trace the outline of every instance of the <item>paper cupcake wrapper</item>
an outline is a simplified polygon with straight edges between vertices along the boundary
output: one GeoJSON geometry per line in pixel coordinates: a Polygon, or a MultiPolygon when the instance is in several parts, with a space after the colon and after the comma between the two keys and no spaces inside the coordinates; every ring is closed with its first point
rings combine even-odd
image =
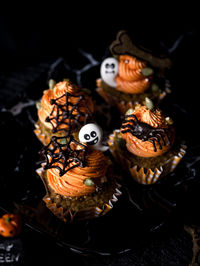
{"type": "Polygon", "coordinates": [[[109,141],[108,142],[110,150],[116,161],[119,162],[122,167],[127,171],[127,168],[129,173],[138,183],[147,185],[155,183],[157,180],[164,176],[165,176],[173,171],[179,163],[185,154],[186,152],[186,146],[180,143],[180,147],[176,155],[175,155],[170,158],[161,166],[152,170],[152,169],[148,168],[140,167],[137,165],[132,165],[131,161],[123,156],[122,153],[118,152],[115,148],[115,143],[114,143],[116,135],[117,134],[119,133],[119,130],[115,130],[109,137],[109,141]]]}
{"type": "Polygon", "coordinates": [[[34,132],[37,137],[42,144],[46,146],[47,145],[48,145],[50,141],[50,137],[45,135],[41,130],[38,124],[39,123],[35,123],[35,128],[34,132]]]}
{"type": "Polygon", "coordinates": [[[45,186],[46,190],[46,194],[43,199],[43,200],[46,204],[47,208],[56,216],[60,219],[65,222],[71,222],[75,220],[86,220],[99,217],[104,215],[110,211],[113,207],[113,206],[118,200],[119,196],[121,196],[122,192],[120,191],[121,185],[116,182],[115,183],[116,186],[113,194],[111,199],[107,202],[109,203],[104,203],[103,207],[101,208],[100,208],[96,206],[82,209],[77,212],[74,211],[70,209],[64,210],[63,207],[58,207],[51,197],[49,191],[48,186],[44,180],[43,178],[44,170],[42,167],[38,169],[37,168],[36,172],[41,178],[45,186]]]}
{"type": "MultiPolygon", "coordinates": [[[[101,97],[110,105],[115,107],[119,110],[121,114],[125,114],[128,109],[132,108],[134,109],[137,104],[142,103],[137,101],[131,102],[133,101],[127,101],[121,100],[117,97],[113,95],[106,92],[102,87],[98,87],[96,90],[101,97]]],[[[165,98],[168,92],[167,91],[163,91],[157,98],[158,103],[165,98]]]]}

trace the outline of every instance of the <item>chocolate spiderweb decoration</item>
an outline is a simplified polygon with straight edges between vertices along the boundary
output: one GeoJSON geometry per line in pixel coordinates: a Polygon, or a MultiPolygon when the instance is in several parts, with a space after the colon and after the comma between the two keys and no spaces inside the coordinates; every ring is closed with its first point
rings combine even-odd
{"type": "Polygon", "coordinates": [[[46,169],[55,168],[59,170],[59,175],[61,176],[72,169],[79,166],[80,167],[85,167],[85,158],[86,146],[80,143],[74,139],[72,135],[69,137],[70,138],[53,136],[51,139],[50,143],[41,150],[41,153],[44,157],[45,164],[44,169],[46,169]],[[70,164],[73,163],[71,167],[70,164]],[[78,149],[77,147],[78,144],[78,149]]]}
{"type": "Polygon", "coordinates": [[[50,103],[54,106],[53,107],[51,112],[49,116],[47,116],[46,121],[47,122],[51,123],[52,127],[52,132],[55,133],[59,131],[65,131],[69,135],[71,130],[73,126],[72,124],[73,122],[78,125],[81,125],[81,120],[80,122],[81,117],[85,117],[84,125],[92,116],[92,114],[88,107],[85,99],[83,95],[75,95],[68,92],[66,92],[61,96],[55,99],[51,99],[50,103]],[[76,103],[72,103],[69,101],[70,97],[77,98],[77,99],[76,103]],[[86,108],[87,112],[81,112],[80,110],[80,106],[86,108]],[[63,128],[58,128],[62,125],[64,125],[68,126],[68,130],[67,130],[63,128]],[[61,103],[59,100],[63,98],[65,98],[64,103],[61,103]]]}

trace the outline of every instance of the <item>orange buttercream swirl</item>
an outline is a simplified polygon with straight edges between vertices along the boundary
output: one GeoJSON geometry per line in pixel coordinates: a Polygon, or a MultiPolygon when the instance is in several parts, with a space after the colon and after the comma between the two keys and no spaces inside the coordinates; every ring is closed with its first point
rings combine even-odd
{"type": "MultiPolygon", "coordinates": [[[[67,197],[82,196],[95,192],[95,186],[88,186],[84,184],[84,180],[87,178],[93,179],[95,183],[95,179],[99,179],[103,178],[104,180],[107,170],[107,166],[108,166],[106,158],[102,152],[95,150],[89,150],[86,156],[86,167],[77,167],[73,168],[67,172],[63,176],[59,176],[59,170],[55,168],[47,169],[47,176],[48,182],[50,186],[54,191],[56,193],[67,197]]],[[[72,162],[68,167],[74,166],[72,162]]]]}
{"type": "Polygon", "coordinates": [[[145,106],[141,106],[141,107],[135,109],[134,114],[138,119],[139,121],[144,122],[150,125],[155,128],[164,128],[168,127],[168,125],[162,112],[160,109],[154,109],[153,111],[149,109],[145,106]]]}
{"type": "Polygon", "coordinates": [[[120,55],[119,58],[119,64],[118,75],[117,75],[115,80],[117,84],[117,90],[127,93],[132,94],[136,94],[143,93],[149,86],[151,81],[151,77],[147,78],[142,74],[141,70],[146,67],[146,63],[128,55],[120,55]]]}
{"type": "Polygon", "coordinates": [[[126,141],[126,146],[129,151],[134,154],[141,157],[155,157],[163,154],[167,152],[172,147],[174,140],[175,136],[175,132],[173,126],[168,124],[162,112],[158,109],[150,110],[144,106],[135,109],[132,115],[129,115],[123,124],[121,130],[122,136],[126,141]],[[130,128],[133,130],[131,134],[130,128]]]}
{"type": "MultiPolygon", "coordinates": [[[[64,81],[56,84],[56,85],[53,89],[49,89],[45,91],[41,100],[41,107],[38,111],[38,116],[40,120],[47,128],[52,129],[52,127],[51,123],[47,122],[46,119],[48,117],[54,117],[57,115],[57,111],[58,111],[57,107],[51,104],[51,100],[56,99],[59,104],[65,104],[66,98],[61,96],[63,96],[67,91],[69,94],[68,99],[69,103],[71,103],[68,107],[68,111],[74,110],[72,112],[73,116],[78,114],[77,113],[77,109],[76,108],[72,109],[74,104],[78,104],[79,111],[83,114],[79,117],[79,122],[83,122],[91,111],[92,114],[94,111],[94,106],[92,101],[90,97],[80,90],[77,86],[73,84],[68,81],[64,81]],[[83,96],[85,100],[79,100],[81,99],[77,97],[79,96],[83,96]]],[[[69,119],[64,120],[67,122],[60,125],[59,124],[59,128],[63,128],[68,129],[68,125],[69,119]]],[[[52,122],[55,127],[57,126],[57,123],[55,119],[53,119],[52,122]]],[[[59,110],[59,116],[62,117],[62,112],[63,111],[59,110]]],[[[72,122],[74,121],[69,121],[72,122]]]]}

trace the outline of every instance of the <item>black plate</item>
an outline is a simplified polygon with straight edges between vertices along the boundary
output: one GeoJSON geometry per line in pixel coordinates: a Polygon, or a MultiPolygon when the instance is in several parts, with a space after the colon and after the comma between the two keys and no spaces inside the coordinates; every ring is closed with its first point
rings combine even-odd
{"type": "MultiPolygon", "coordinates": [[[[133,181],[130,177],[126,176],[118,182],[122,185],[122,195],[114,207],[109,213],[102,217],[88,221],[75,222],[71,224],[66,224],[55,217],[46,207],[42,200],[45,194],[45,190],[42,182],[36,173],[36,169],[40,167],[40,158],[38,153],[41,149],[42,145],[37,139],[33,132],[34,128],[34,122],[37,118],[34,101],[40,98],[43,90],[47,88],[46,80],[52,77],[57,80],[67,77],[74,80],[74,75],[65,64],[63,60],[59,60],[58,64],[54,65],[38,79],[28,87],[22,99],[23,103],[29,103],[22,106],[18,103],[7,111],[5,110],[0,113],[1,119],[2,146],[5,148],[2,159],[1,184],[0,192],[1,202],[1,208],[10,212],[17,211],[22,214],[27,225],[34,230],[42,233],[46,236],[52,237],[58,244],[74,252],[82,254],[96,254],[103,255],[120,254],[139,247],[143,243],[149,240],[155,235],[170,229],[170,226],[176,222],[180,210],[187,195],[188,188],[198,182],[198,152],[199,144],[194,142],[189,130],[185,129],[185,124],[191,123],[191,115],[178,105],[173,103],[173,95],[163,103],[163,109],[170,110],[169,114],[176,114],[176,119],[178,131],[186,141],[188,147],[187,153],[175,171],[155,184],[150,186],[140,185],[133,181]]],[[[120,117],[113,108],[109,108],[93,90],[92,95],[100,107],[96,117],[98,123],[103,127],[105,134],[105,138],[116,128],[120,127],[120,119],[113,119],[113,117],[120,117]]],[[[98,77],[98,63],[88,70],[87,75],[94,78],[98,77]]],[[[91,88],[91,84],[84,83],[84,85],[91,88]]],[[[85,71],[82,78],[84,80],[85,71]]]]}

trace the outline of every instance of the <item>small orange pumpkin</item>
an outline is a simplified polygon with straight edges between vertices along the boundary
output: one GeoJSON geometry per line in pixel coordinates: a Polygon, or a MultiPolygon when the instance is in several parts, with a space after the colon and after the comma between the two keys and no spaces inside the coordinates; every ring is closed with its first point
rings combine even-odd
{"type": "Polygon", "coordinates": [[[9,213],[5,214],[0,218],[0,235],[2,235],[4,237],[12,237],[16,236],[20,233],[22,225],[22,221],[20,216],[18,214],[14,214],[9,213]]]}

